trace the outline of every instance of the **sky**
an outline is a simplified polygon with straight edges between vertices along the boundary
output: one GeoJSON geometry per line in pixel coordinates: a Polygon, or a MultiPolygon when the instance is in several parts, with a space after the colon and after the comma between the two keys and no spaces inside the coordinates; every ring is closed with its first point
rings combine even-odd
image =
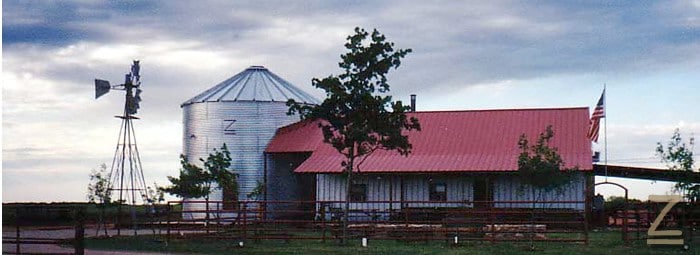
{"type": "MultiPolygon", "coordinates": [[[[113,117],[121,112],[123,95],[116,91],[94,100],[93,79],[98,78],[120,83],[134,58],[141,61],[142,103],[135,126],[146,182],[167,185],[166,175],[177,175],[182,144],[182,112],[179,104],[252,65],[261,65],[320,99],[325,95],[311,86],[311,79],[341,73],[337,64],[346,38],[357,26],[382,32],[399,47],[413,50],[389,76],[393,98],[407,101],[410,94],[418,94],[417,110],[450,110],[573,107],[594,107],[605,85],[607,89],[607,127],[601,130],[601,143],[592,146],[604,154],[603,137],[607,136],[607,157],[610,164],[665,167],[654,154],[656,142],[667,142],[677,127],[686,140],[700,132],[700,0],[689,1],[298,1],[72,1],[2,1],[2,202],[84,201],[91,170],[111,163],[121,121],[113,117]]],[[[632,197],[644,199],[650,194],[669,194],[672,183],[609,178],[628,187],[632,197]]],[[[599,188],[604,195],[622,195],[619,189],[599,188]]]]}

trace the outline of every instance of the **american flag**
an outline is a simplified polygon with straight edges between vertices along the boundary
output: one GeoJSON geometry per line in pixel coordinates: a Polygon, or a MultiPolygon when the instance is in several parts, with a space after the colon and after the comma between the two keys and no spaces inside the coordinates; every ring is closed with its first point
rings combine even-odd
{"type": "Polygon", "coordinates": [[[600,125],[600,119],[605,117],[604,100],[605,93],[605,89],[604,89],[598,102],[593,112],[589,121],[590,125],[588,133],[588,137],[591,141],[596,142],[598,141],[600,125]]]}

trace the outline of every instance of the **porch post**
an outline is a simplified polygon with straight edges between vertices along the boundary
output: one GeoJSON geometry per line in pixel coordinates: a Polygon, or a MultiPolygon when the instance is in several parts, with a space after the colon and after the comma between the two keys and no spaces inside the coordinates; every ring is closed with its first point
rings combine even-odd
{"type": "Polygon", "coordinates": [[[404,176],[402,176],[404,175],[400,176],[400,198],[401,208],[403,211],[404,207],[404,203],[405,199],[404,195],[405,193],[404,176]]]}
{"type": "Polygon", "coordinates": [[[393,209],[393,200],[394,202],[393,195],[393,179],[395,178],[390,178],[388,179],[389,183],[389,210],[390,216],[393,209]]]}
{"type": "Polygon", "coordinates": [[[262,217],[262,221],[266,220],[267,210],[268,192],[267,194],[268,184],[268,176],[267,172],[268,166],[268,154],[267,152],[263,152],[263,162],[264,160],[263,169],[263,188],[262,217]]]}

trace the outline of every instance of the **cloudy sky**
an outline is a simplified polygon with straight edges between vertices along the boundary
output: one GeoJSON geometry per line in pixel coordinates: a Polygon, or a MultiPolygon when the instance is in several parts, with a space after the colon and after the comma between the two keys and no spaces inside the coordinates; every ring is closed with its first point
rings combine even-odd
{"type": "MultiPolygon", "coordinates": [[[[133,59],[140,59],[144,93],[136,129],[146,181],[166,184],[165,176],[177,174],[182,146],[181,103],[251,65],[262,65],[294,84],[320,98],[324,95],[311,87],[311,78],[335,74],[345,38],[356,26],[379,29],[400,48],[413,48],[401,67],[389,76],[394,97],[407,100],[409,94],[418,94],[418,110],[437,110],[593,106],[606,83],[609,162],[629,165],[662,166],[654,156],[656,141],[667,141],[676,127],[686,138],[700,133],[700,0],[686,1],[587,1],[560,3],[493,1],[381,1],[301,1],[297,3],[278,1],[2,1],[2,201],[84,201],[89,172],[103,163],[111,164],[120,122],[113,117],[121,112],[123,96],[114,92],[94,101],[93,78],[100,78],[120,82],[133,59]]],[[[629,186],[632,196],[644,198],[650,193],[661,194],[669,192],[669,183],[613,179],[629,186]]],[[[602,190],[607,195],[617,191],[602,190]]]]}

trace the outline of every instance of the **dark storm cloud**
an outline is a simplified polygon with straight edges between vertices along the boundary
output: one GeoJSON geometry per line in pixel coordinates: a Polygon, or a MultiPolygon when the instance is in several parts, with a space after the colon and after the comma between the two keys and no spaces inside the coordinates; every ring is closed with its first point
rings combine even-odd
{"type": "MultiPolygon", "coordinates": [[[[279,2],[236,2],[200,1],[196,3],[171,1],[150,1],[82,4],[71,2],[33,2],[5,3],[4,28],[9,45],[3,51],[12,50],[14,43],[35,44],[48,50],[81,41],[98,45],[132,44],[147,47],[163,42],[195,42],[188,46],[178,46],[178,50],[203,51],[228,61],[228,69],[191,70],[191,66],[170,62],[153,63],[153,56],[143,56],[145,71],[151,71],[150,89],[184,95],[180,98],[158,99],[158,108],[173,112],[167,104],[179,105],[181,101],[238,72],[248,64],[276,65],[274,71],[307,90],[311,78],[339,72],[336,64],[346,35],[351,33],[354,26],[379,29],[400,47],[414,49],[392,79],[393,91],[399,95],[411,93],[437,93],[478,84],[558,76],[588,74],[624,76],[700,61],[700,27],[698,23],[698,8],[686,2],[646,2],[632,1],[610,2],[540,2],[527,4],[520,2],[421,2],[390,1],[378,3],[360,1],[354,2],[312,1],[295,4],[279,2]]],[[[39,75],[68,84],[82,84],[96,75],[109,80],[118,79],[127,68],[109,63],[91,63],[69,62],[59,59],[46,65],[39,75]]],[[[25,62],[46,61],[41,52],[25,62]]],[[[207,68],[209,60],[199,58],[199,67],[207,68]]],[[[78,92],[84,87],[72,86],[63,89],[78,92]]]]}
{"type": "Polygon", "coordinates": [[[519,3],[471,6],[460,4],[410,13],[389,16],[389,27],[398,31],[397,27],[413,19],[420,20],[413,29],[415,37],[401,35],[400,43],[414,45],[415,56],[420,67],[411,80],[431,79],[433,87],[445,87],[463,86],[475,83],[517,79],[528,79],[545,76],[592,73],[625,75],[629,73],[642,72],[664,68],[669,64],[682,65],[689,62],[697,62],[700,34],[700,28],[687,22],[698,17],[698,7],[674,7],[667,2],[655,4],[634,1],[634,3],[606,4],[583,2],[578,4],[549,2],[530,5],[519,3]],[[461,84],[454,84],[456,80],[461,80],[461,84]],[[436,64],[441,68],[432,68],[436,64]]]}
{"type": "Polygon", "coordinates": [[[51,45],[55,46],[68,44],[88,37],[83,32],[77,29],[73,29],[49,26],[41,24],[35,25],[18,25],[7,27],[3,27],[3,37],[2,41],[4,45],[19,43],[27,43],[51,45]]]}
{"type": "MultiPolygon", "coordinates": [[[[6,34],[2,39],[10,44],[3,50],[12,50],[15,43],[34,44],[60,47],[80,41],[109,45],[127,43],[146,46],[160,42],[198,42],[187,50],[208,51],[234,62],[248,64],[281,64],[280,75],[288,73],[296,84],[306,86],[311,77],[320,77],[339,72],[336,66],[344,38],[354,27],[377,28],[402,48],[412,48],[414,53],[410,54],[392,82],[397,93],[438,91],[483,83],[591,73],[625,75],[694,62],[700,60],[700,32],[698,7],[686,2],[617,1],[613,2],[544,2],[528,3],[503,1],[487,2],[417,2],[392,1],[380,2],[308,1],[297,4],[273,1],[257,2],[200,1],[196,3],[172,1],[137,1],[82,4],[75,2],[34,2],[4,3],[3,28],[6,34]],[[339,28],[343,34],[323,32],[339,28]],[[330,46],[318,46],[330,41],[335,42],[330,46]],[[255,58],[264,63],[248,63],[255,58]]],[[[44,69],[44,75],[53,79],[77,78],[68,70],[82,70],[90,74],[113,67],[71,63],[57,63],[44,69]]],[[[194,78],[201,74],[174,63],[153,71],[174,73],[194,78]]],[[[170,88],[191,92],[189,85],[167,82],[170,88]]],[[[217,72],[221,80],[241,70],[231,69],[217,72]]]]}
{"type": "Polygon", "coordinates": [[[95,40],[102,41],[119,36],[89,25],[91,24],[108,21],[120,17],[127,17],[151,14],[157,14],[151,11],[159,9],[150,2],[146,1],[132,1],[124,2],[120,1],[86,4],[67,1],[3,1],[3,44],[10,45],[18,43],[35,44],[53,46],[64,46],[82,40],[95,40]]]}

